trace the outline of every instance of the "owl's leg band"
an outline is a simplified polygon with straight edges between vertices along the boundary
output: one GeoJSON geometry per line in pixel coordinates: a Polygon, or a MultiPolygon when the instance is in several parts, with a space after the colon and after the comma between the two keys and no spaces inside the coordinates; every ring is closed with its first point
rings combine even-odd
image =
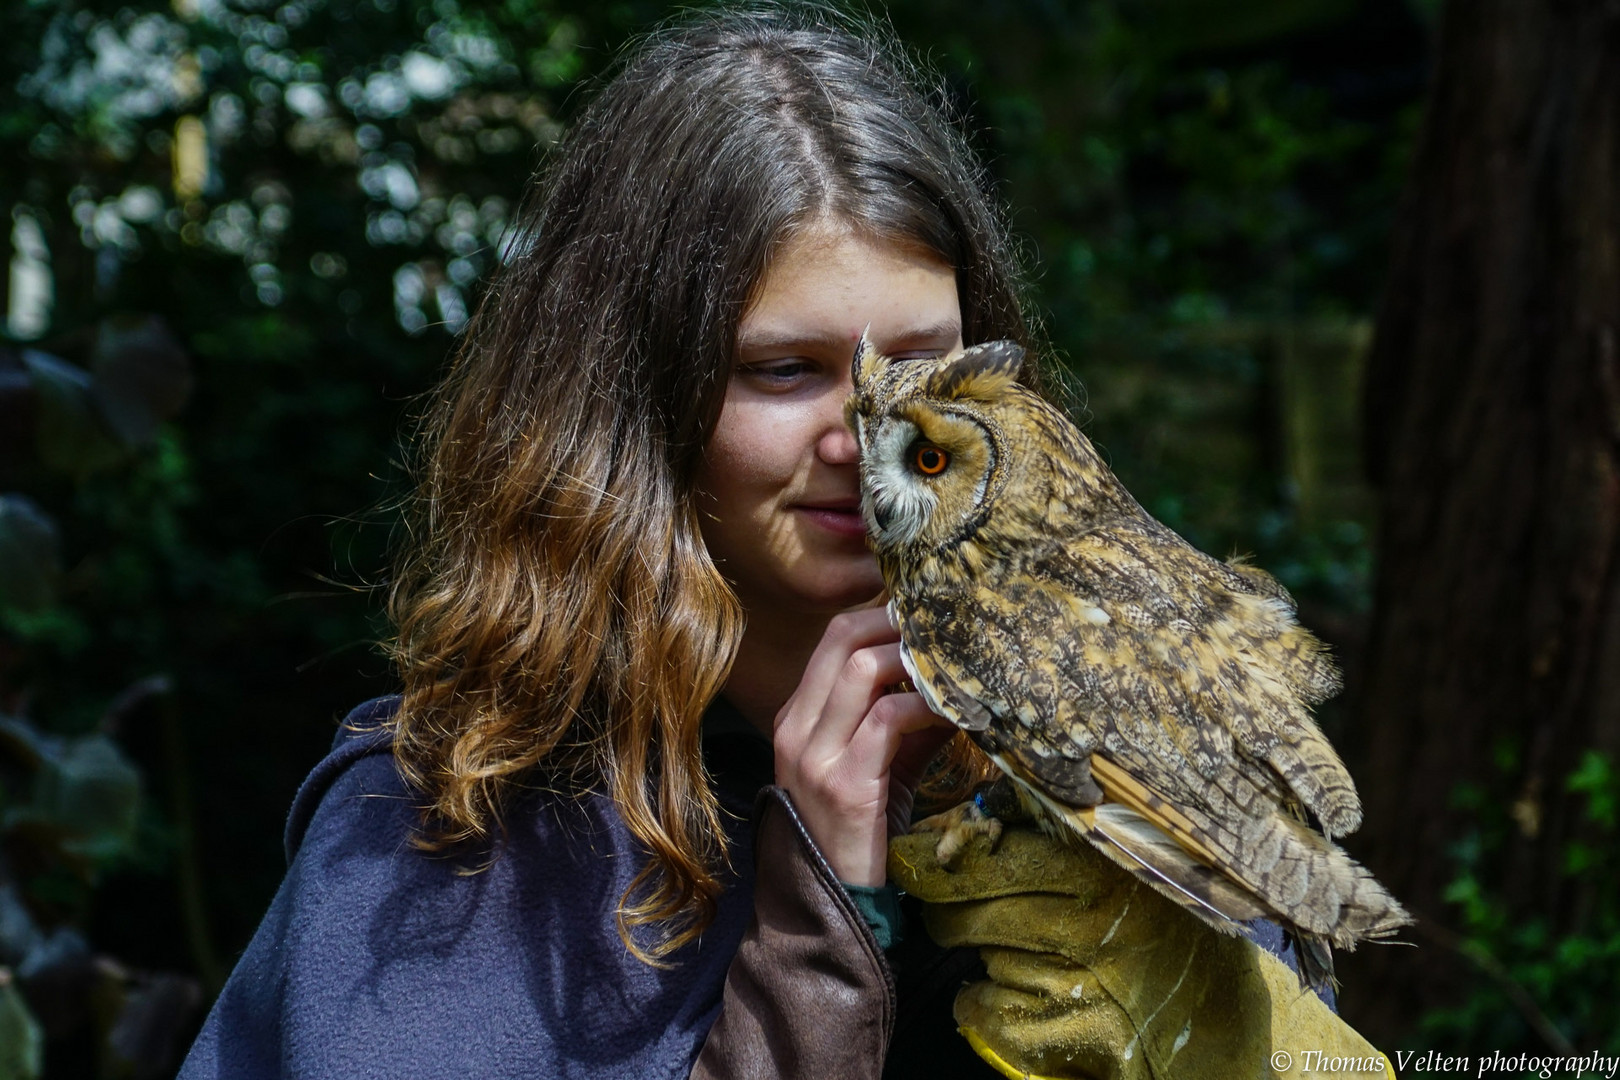
{"type": "Polygon", "coordinates": [[[975,790],[975,801],[982,813],[1009,824],[1029,822],[1033,820],[1018,795],[1018,789],[1014,782],[1004,775],[979,785],[975,790]]]}

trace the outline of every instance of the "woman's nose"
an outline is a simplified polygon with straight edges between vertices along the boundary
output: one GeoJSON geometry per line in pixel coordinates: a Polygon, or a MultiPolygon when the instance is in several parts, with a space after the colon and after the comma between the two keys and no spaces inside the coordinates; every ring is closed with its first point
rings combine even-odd
{"type": "Polygon", "coordinates": [[[859,455],[859,449],[854,435],[844,423],[841,409],[836,425],[829,427],[818,442],[817,449],[819,457],[826,463],[836,465],[847,465],[857,463],[859,455]]]}
{"type": "Polygon", "coordinates": [[[818,455],[827,464],[842,465],[854,464],[858,461],[859,449],[855,436],[845,422],[844,404],[854,390],[848,372],[825,397],[823,422],[825,429],[817,444],[818,455]]]}

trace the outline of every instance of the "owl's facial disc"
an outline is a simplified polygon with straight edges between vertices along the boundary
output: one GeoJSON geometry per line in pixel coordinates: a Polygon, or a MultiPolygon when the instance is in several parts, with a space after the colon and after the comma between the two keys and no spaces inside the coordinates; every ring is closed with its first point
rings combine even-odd
{"type": "Polygon", "coordinates": [[[866,418],[861,422],[863,515],[880,554],[909,546],[948,543],[986,500],[996,459],[992,438],[981,423],[954,408],[912,402],[882,417],[866,418]]]}
{"type": "MultiPolygon", "coordinates": [[[[931,518],[937,499],[927,484],[919,482],[909,463],[911,447],[922,435],[916,425],[905,419],[893,417],[881,420],[868,443],[863,437],[862,480],[862,510],[868,529],[881,549],[910,543],[920,534],[931,518]]],[[[859,426],[864,437],[867,428],[864,423],[859,426]]]]}

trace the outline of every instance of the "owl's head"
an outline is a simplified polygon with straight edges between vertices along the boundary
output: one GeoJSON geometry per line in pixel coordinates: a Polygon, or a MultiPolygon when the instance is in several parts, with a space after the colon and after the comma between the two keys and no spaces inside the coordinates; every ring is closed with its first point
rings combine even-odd
{"type": "Polygon", "coordinates": [[[853,392],[846,405],[846,419],[859,444],[863,515],[881,563],[925,558],[971,540],[984,555],[1003,555],[1034,538],[1084,530],[1100,518],[1144,513],[1104,464],[1089,441],[1063,413],[1018,381],[1025,354],[1022,346],[1006,341],[987,342],[938,359],[893,359],[879,354],[862,338],[853,361],[853,392]]]}
{"type": "Polygon", "coordinates": [[[940,547],[980,525],[1005,484],[1010,451],[1005,415],[1014,397],[1035,397],[1016,382],[1025,357],[1023,347],[1008,341],[987,342],[939,359],[891,359],[876,352],[863,337],[853,360],[854,392],[846,405],[846,419],[860,444],[862,512],[880,558],[918,546],[940,547]]]}

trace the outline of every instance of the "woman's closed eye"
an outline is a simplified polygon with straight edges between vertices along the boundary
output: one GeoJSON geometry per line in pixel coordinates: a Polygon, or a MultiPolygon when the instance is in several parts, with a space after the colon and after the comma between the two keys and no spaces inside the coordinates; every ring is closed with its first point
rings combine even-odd
{"type": "Polygon", "coordinates": [[[761,386],[784,388],[794,386],[816,373],[817,368],[813,361],[796,357],[791,357],[738,364],[736,374],[761,386]]]}

